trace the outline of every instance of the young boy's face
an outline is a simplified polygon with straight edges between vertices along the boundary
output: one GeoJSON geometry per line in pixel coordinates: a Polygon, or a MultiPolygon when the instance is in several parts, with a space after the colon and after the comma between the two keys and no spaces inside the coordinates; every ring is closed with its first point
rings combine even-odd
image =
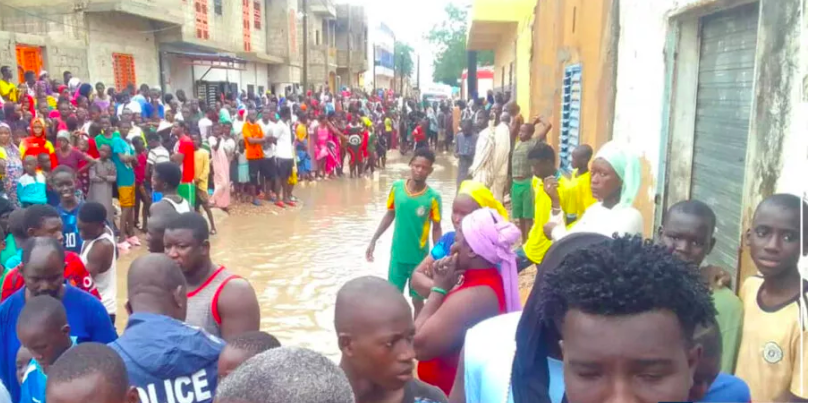
{"type": "Polygon", "coordinates": [[[533,126],[526,125],[522,125],[520,128],[520,133],[519,133],[521,141],[525,141],[530,140],[533,134],[533,126]]]}
{"type": "Polygon", "coordinates": [[[747,233],[747,243],[750,248],[750,255],[761,274],[766,278],[785,274],[787,270],[796,270],[801,251],[800,216],[799,209],[788,208],[777,203],[768,202],[760,205],[754,215],[752,226],[747,233]]]}
{"type": "Polygon", "coordinates": [[[533,175],[541,179],[545,179],[546,178],[554,175],[556,170],[555,169],[554,163],[552,160],[534,159],[530,159],[533,175]]]}
{"type": "Polygon", "coordinates": [[[52,167],[51,166],[51,162],[50,157],[46,154],[42,153],[44,154],[41,154],[37,157],[39,168],[46,172],[50,172],[52,167]]]}
{"type": "Polygon", "coordinates": [[[102,160],[106,160],[110,158],[112,153],[112,151],[109,145],[103,145],[98,149],[100,157],[102,160]]]}
{"type": "Polygon", "coordinates": [[[145,148],[143,141],[140,137],[138,137],[133,139],[133,145],[136,152],[141,153],[145,148]]]}
{"type": "Polygon", "coordinates": [[[28,349],[21,345],[17,353],[15,362],[16,366],[16,375],[18,383],[22,384],[22,379],[24,375],[30,361],[33,357],[31,353],[28,349]]]}
{"type": "Polygon", "coordinates": [[[35,175],[38,164],[37,160],[34,156],[29,156],[24,159],[23,163],[23,167],[26,174],[31,175],[35,175]]]}
{"type": "Polygon", "coordinates": [[[121,121],[119,125],[120,136],[121,135],[124,139],[128,135],[130,130],[131,130],[132,126],[130,122],[121,121]]]}
{"type": "Polygon", "coordinates": [[[411,172],[412,179],[416,181],[421,182],[425,181],[430,174],[431,174],[433,170],[433,166],[432,162],[427,159],[423,157],[415,157],[410,164],[411,172]]]}
{"type": "Polygon", "coordinates": [[[669,251],[681,259],[699,266],[714,246],[713,230],[709,222],[700,216],[679,211],[672,211],[666,218],[663,225],[659,230],[659,240],[669,251]]]}
{"type": "Polygon", "coordinates": [[[86,222],[78,218],[77,223],[77,228],[79,232],[82,239],[87,240],[94,239],[100,236],[104,232],[105,224],[104,222],[99,223],[93,222],[86,222]]]}
{"type": "Polygon", "coordinates": [[[46,372],[48,367],[54,363],[64,351],[68,349],[72,343],[70,337],[70,328],[67,324],[61,327],[53,323],[46,323],[44,318],[37,323],[27,323],[18,327],[18,335],[21,345],[25,346],[31,353],[32,356],[46,372]]]}
{"type": "Polygon", "coordinates": [[[111,125],[110,119],[108,118],[101,118],[100,120],[100,124],[102,131],[106,134],[109,132],[111,125]]]}
{"type": "Polygon", "coordinates": [[[54,189],[60,197],[61,202],[71,201],[75,200],[76,196],[75,176],[66,172],[60,172],[52,177],[52,185],[54,189]]]}

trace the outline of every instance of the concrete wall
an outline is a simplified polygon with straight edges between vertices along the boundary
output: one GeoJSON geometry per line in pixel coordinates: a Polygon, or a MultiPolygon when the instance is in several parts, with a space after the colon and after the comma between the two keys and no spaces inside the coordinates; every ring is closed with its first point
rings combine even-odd
{"type": "Polygon", "coordinates": [[[55,77],[61,77],[61,73],[66,70],[71,71],[76,77],[88,77],[88,70],[87,39],[85,33],[81,28],[85,23],[84,14],[80,13],[49,17],[50,22],[38,17],[44,10],[32,10],[25,13],[7,8],[2,8],[0,14],[0,22],[3,30],[0,30],[0,65],[16,66],[16,45],[38,46],[42,48],[43,66],[55,77]]]}
{"type": "Polygon", "coordinates": [[[86,19],[89,27],[88,36],[89,46],[87,50],[89,63],[89,76],[85,76],[94,82],[100,81],[111,87],[115,84],[115,77],[113,67],[113,52],[133,55],[135,67],[136,85],[146,83],[152,87],[159,86],[160,82],[157,45],[153,33],[143,34],[136,32],[143,31],[149,31],[153,29],[149,21],[142,18],[116,13],[96,13],[87,15],[86,19]]]}
{"type": "MultiPolygon", "coordinates": [[[[749,2],[733,0],[674,0],[653,2],[649,0],[620,0],[621,28],[618,45],[618,69],[613,138],[626,142],[640,153],[645,168],[641,191],[635,204],[641,209],[649,232],[657,225],[666,207],[690,195],[695,92],[690,85],[681,85],[696,76],[698,19],[704,15],[749,2]],[[665,190],[667,195],[665,200],[661,197],[665,190]]],[[[755,207],[762,198],[777,192],[787,192],[802,195],[809,180],[805,178],[807,122],[807,53],[806,44],[801,38],[806,37],[806,16],[802,17],[802,0],[762,0],[760,4],[753,103],[747,150],[743,202],[742,232],[748,229],[755,207]]],[[[740,257],[740,280],[756,272],[744,244],[740,257]]]]}
{"type": "Polygon", "coordinates": [[[582,89],[580,142],[597,147],[611,138],[613,130],[612,125],[613,108],[615,97],[615,37],[617,30],[617,0],[552,0],[538,2],[533,23],[533,49],[530,59],[530,110],[523,113],[526,119],[537,114],[550,118],[554,128],[548,138],[551,144],[557,150],[560,122],[562,81],[564,68],[572,64],[580,63],[582,67],[582,89]]]}

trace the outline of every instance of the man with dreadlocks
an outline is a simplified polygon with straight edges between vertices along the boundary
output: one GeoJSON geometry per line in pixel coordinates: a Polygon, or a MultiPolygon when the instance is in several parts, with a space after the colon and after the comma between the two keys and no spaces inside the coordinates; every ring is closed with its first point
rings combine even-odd
{"type": "MultiPolygon", "coordinates": [[[[708,290],[696,269],[673,256],[664,248],[630,236],[603,241],[567,238],[548,255],[559,264],[543,265],[526,307],[515,328],[516,351],[510,364],[494,361],[496,356],[482,353],[483,346],[476,336],[490,321],[483,322],[468,334],[465,349],[465,365],[449,401],[487,401],[498,392],[507,396],[509,402],[628,402],[651,403],[666,401],[686,401],[693,383],[692,376],[698,363],[700,350],[693,338],[696,327],[713,323],[715,311],[708,290]],[[490,371],[498,363],[504,371],[495,377],[490,371]],[[506,385],[495,386],[497,379],[506,380],[506,385]],[[555,341],[561,339],[561,351],[557,351],[555,341]],[[554,359],[559,353],[562,359],[560,364],[554,359]],[[570,243],[567,251],[557,250],[570,243]],[[477,360],[485,355],[488,361],[477,360]],[[580,253],[569,253],[578,248],[580,253]]],[[[513,335],[509,326],[503,325],[502,330],[492,335],[509,334],[488,339],[488,348],[508,343],[513,335]]],[[[504,396],[493,401],[506,401],[504,396]]]]}

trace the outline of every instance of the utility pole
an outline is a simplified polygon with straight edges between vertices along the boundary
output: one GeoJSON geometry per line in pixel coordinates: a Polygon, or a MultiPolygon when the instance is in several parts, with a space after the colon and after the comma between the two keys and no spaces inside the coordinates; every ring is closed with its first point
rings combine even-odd
{"type": "Polygon", "coordinates": [[[401,61],[400,74],[401,75],[400,80],[400,93],[403,94],[404,92],[403,80],[404,78],[404,71],[405,63],[404,56],[403,52],[400,56],[401,61]]]}
{"type": "Polygon", "coordinates": [[[420,65],[420,55],[418,52],[417,57],[417,84],[418,90],[419,92],[421,87],[420,84],[420,70],[421,72],[420,65]]]}
{"type": "Polygon", "coordinates": [[[307,93],[308,87],[308,51],[309,47],[308,38],[308,0],[302,0],[303,8],[303,44],[302,48],[303,56],[303,65],[301,70],[302,74],[301,80],[303,88],[302,91],[303,93],[307,93]]]}
{"type": "Polygon", "coordinates": [[[373,51],[373,94],[375,94],[377,85],[376,70],[377,59],[376,54],[375,44],[374,42],[373,51]]]}

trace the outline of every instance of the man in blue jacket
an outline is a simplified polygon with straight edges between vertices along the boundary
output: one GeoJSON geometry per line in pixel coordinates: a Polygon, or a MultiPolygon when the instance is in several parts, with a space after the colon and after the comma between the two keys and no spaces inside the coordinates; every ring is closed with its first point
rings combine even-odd
{"type": "Polygon", "coordinates": [[[70,334],[79,343],[90,341],[108,343],[116,339],[116,333],[104,307],[97,298],[83,291],[65,284],[64,279],[64,267],[65,253],[61,242],[53,238],[45,237],[32,238],[24,250],[22,271],[25,287],[17,291],[0,304],[0,380],[9,390],[13,402],[20,402],[20,388],[16,376],[16,358],[20,345],[16,330],[18,319],[25,304],[36,296],[47,295],[61,301],[66,311],[70,334]]]}
{"type": "Polygon", "coordinates": [[[152,253],[136,259],[131,265],[127,276],[128,294],[127,310],[130,315],[126,329],[119,339],[109,344],[123,359],[127,368],[130,384],[137,388],[141,403],[179,402],[198,403],[209,403],[214,399],[217,380],[217,365],[219,356],[225,345],[223,341],[199,329],[190,326],[181,321],[186,317],[187,295],[185,280],[180,268],[173,260],[163,254],[152,253]]]}

